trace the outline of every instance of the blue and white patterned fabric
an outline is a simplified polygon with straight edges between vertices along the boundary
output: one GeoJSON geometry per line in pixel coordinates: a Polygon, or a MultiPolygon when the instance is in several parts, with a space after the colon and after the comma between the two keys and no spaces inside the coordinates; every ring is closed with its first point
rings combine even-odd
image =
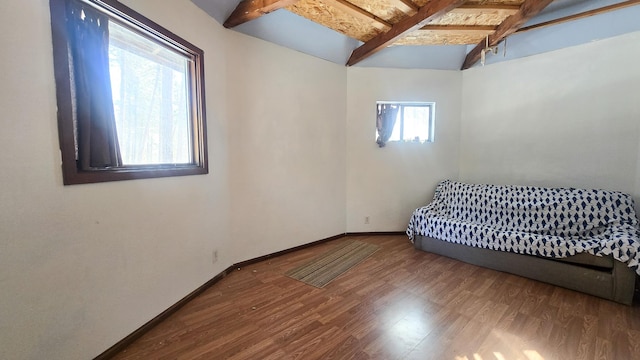
{"type": "Polygon", "coordinates": [[[416,209],[411,218],[406,232],[412,242],[416,235],[426,236],[450,242],[489,249],[554,258],[563,258],[584,252],[599,256],[612,254],[615,259],[625,263],[640,275],[640,229],[631,197],[626,194],[614,191],[565,188],[546,188],[523,186],[475,185],[445,180],[438,185],[433,200],[429,205],[416,209]]]}

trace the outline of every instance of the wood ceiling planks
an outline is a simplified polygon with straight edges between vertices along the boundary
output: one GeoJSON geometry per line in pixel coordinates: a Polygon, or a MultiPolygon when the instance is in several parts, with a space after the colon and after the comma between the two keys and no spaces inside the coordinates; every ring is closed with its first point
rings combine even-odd
{"type": "Polygon", "coordinates": [[[467,45],[476,44],[490,34],[508,17],[518,12],[519,7],[512,5],[469,5],[465,4],[430,22],[427,29],[426,27],[408,34],[394,43],[394,45],[467,45]]]}
{"type": "Polygon", "coordinates": [[[430,24],[437,25],[446,25],[489,26],[487,25],[497,26],[508,17],[514,14],[518,11],[518,8],[501,9],[487,6],[479,7],[466,7],[462,6],[453,10],[441,17],[431,22],[430,24]]]}
{"type": "MultiPolygon", "coordinates": [[[[381,34],[390,30],[393,25],[416,14],[421,7],[428,3],[426,0],[417,0],[413,2],[409,0],[301,0],[285,8],[290,11],[360,41],[366,42],[381,34]]],[[[442,25],[477,26],[477,29],[468,29],[463,32],[458,31],[449,33],[446,28],[439,29],[419,30],[401,36],[393,45],[448,45],[475,44],[487,36],[487,26],[496,26],[500,24],[508,17],[516,13],[523,0],[469,0],[464,4],[437,18],[430,21],[429,25],[442,25]]]]}
{"type": "Polygon", "coordinates": [[[383,32],[374,19],[366,19],[361,16],[355,14],[341,6],[336,6],[334,0],[300,0],[294,4],[286,7],[287,10],[312,21],[330,28],[352,38],[365,42],[373,38],[383,32]]]}
{"type": "Polygon", "coordinates": [[[388,31],[380,34],[368,41],[353,52],[347,63],[347,67],[353,65],[388,46],[399,38],[403,37],[407,33],[420,28],[433,19],[438,18],[448,12],[464,3],[464,0],[431,0],[429,3],[419,9],[417,13],[398,22],[388,31]]]}
{"type": "Polygon", "coordinates": [[[416,46],[421,45],[452,45],[459,44],[461,45],[476,44],[487,36],[495,31],[496,26],[467,26],[445,25],[427,25],[420,29],[415,31],[396,41],[393,45],[412,45],[416,46]]]}
{"type": "Polygon", "coordinates": [[[367,0],[348,0],[348,1],[361,8],[392,24],[394,24],[408,16],[408,12],[405,7],[403,7],[399,0],[377,0],[373,1],[367,0]]]}
{"type": "Polygon", "coordinates": [[[479,60],[488,39],[489,47],[496,46],[508,36],[517,31],[526,31],[640,4],[640,0],[630,0],[520,29],[524,24],[554,0],[350,0],[242,0],[224,24],[225,27],[233,27],[280,9],[284,9],[365,43],[354,51],[347,65],[352,65],[387,46],[396,45],[463,45],[476,44],[475,48],[468,54],[461,69],[467,69],[479,60]]]}
{"type": "Polygon", "coordinates": [[[358,17],[366,21],[370,21],[373,26],[383,31],[388,31],[392,27],[391,23],[375,15],[365,8],[357,6],[352,2],[345,0],[326,0],[329,4],[342,10],[356,17],[358,17]]]}

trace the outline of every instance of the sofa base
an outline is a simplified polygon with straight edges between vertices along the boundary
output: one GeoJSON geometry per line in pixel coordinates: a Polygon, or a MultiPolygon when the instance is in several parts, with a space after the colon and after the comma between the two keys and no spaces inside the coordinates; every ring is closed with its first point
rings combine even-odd
{"type": "Polygon", "coordinates": [[[634,271],[625,264],[614,260],[612,269],[599,269],[556,260],[532,256],[473,247],[449,242],[423,236],[416,236],[413,243],[417,249],[453,258],[468,263],[529,278],[578,291],[628,305],[632,305],[634,293],[636,276],[634,271]]]}

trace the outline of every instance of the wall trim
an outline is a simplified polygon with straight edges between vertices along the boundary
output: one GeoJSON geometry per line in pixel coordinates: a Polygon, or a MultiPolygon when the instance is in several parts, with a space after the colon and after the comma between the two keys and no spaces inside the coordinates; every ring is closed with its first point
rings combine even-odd
{"type": "Polygon", "coordinates": [[[349,236],[367,236],[390,235],[405,235],[404,231],[392,231],[390,232],[361,232],[343,233],[302,245],[269,254],[240,262],[230,266],[207,282],[149,321],[93,359],[96,360],[105,360],[110,359],[123,350],[157,325],[169,317],[189,302],[228,275],[235,269],[245,267],[268,259],[328,242],[349,236]]]}
{"type": "Polygon", "coordinates": [[[228,275],[235,269],[244,267],[275,257],[299,250],[342,238],[348,235],[343,233],[306,244],[298,246],[255,258],[240,262],[230,266],[207,282],[152,319],[130,334],[93,359],[96,360],[105,360],[110,359],[123,350],[157,325],[169,317],[189,302],[228,275]]]}
{"type": "Polygon", "coordinates": [[[118,342],[93,359],[95,360],[105,360],[110,359],[123,350],[150,330],[173,314],[182,307],[216,283],[222,279],[233,270],[233,266],[231,266],[218,274],[201,286],[155,317],[127,336],[118,342]]]}
{"type": "Polygon", "coordinates": [[[350,232],[346,233],[346,236],[372,236],[387,235],[385,236],[394,235],[406,235],[406,231],[384,231],[380,232],[350,232]]]}

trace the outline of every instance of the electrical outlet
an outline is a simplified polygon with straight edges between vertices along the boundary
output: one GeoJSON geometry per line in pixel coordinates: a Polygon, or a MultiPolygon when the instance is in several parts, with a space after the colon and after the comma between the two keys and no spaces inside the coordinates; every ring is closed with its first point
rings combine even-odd
{"type": "Polygon", "coordinates": [[[218,251],[216,250],[214,250],[212,254],[212,263],[215,264],[218,260],[218,251]]]}
{"type": "Polygon", "coordinates": [[[368,216],[367,215],[364,219],[364,224],[368,224],[366,225],[370,224],[370,217],[368,216]]]}

